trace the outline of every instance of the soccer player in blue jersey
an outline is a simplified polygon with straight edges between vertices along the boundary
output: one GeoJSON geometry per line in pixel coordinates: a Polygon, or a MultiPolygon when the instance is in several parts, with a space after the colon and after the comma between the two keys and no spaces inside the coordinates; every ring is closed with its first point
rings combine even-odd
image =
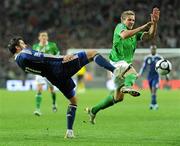
{"type": "Polygon", "coordinates": [[[95,62],[102,67],[112,72],[118,72],[118,67],[116,70],[114,66],[113,66],[104,58],[94,50],[86,51],[88,52],[83,52],[83,51],[75,54],[62,56],[55,56],[47,54],[42,53],[31,49],[31,48],[27,46],[22,37],[15,37],[10,40],[10,41],[8,45],[8,48],[10,52],[14,55],[15,59],[16,62],[21,69],[28,73],[32,73],[40,75],[47,78],[48,80],[60,90],[69,101],[70,103],[67,110],[67,129],[66,133],[65,138],[73,138],[74,136],[73,129],[73,125],[75,117],[75,115],[77,107],[77,100],[75,94],[74,87],[75,89],[75,84],[72,79],[71,77],[75,74],[84,66],[89,63],[93,61],[95,62]]]}
{"type": "Polygon", "coordinates": [[[158,110],[156,109],[158,109],[157,98],[156,100],[157,96],[157,90],[159,86],[159,78],[160,78],[158,73],[156,72],[155,67],[157,61],[161,59],[162,59],[162,55],[161,57],[160,55],[156,53],[156,49],[157,49],[156,45],[152,45],[150,46],[151,54],[146,56],[145,56],[143,64],[139,72],[139,76],[142,76],[145,70],[148,69],[148,74],[147,78],[149,85],[149,86],[151,93],[151,100],[150,109],[158,110]]]}

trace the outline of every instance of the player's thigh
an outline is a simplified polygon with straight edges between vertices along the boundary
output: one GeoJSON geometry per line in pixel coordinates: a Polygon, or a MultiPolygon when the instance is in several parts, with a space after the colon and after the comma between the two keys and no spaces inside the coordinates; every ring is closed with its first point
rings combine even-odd
{"type": "Polygon", "coordinates": [[[154,92],[154,95],[159,87],[159,80],[158,79],[154,79],[153,81],[152,79],[152,88],[151,89],[153,94],[154,92]]]}
{"type": "Polygon", "coordinates": [[[46,79],[43,77],[39,75],[37,75],[36,74],[35,79],[36,84],[46,84],[46,79]]]}
{"type": "Polygon", "coordinates": [[[87,52],[86,50],[86,55],[89,61],[92,61],[95,55],[99,53],[95,50],[88,50],[87,52]]]}
{"type": "Polygon", "coordinates": [[[50,92],[54,92],[54,86],[46,77],[45,79],[46,83],[48,86],[50,90],[50,92]]]}
{"type": "Polygon", "coordinates": [[[89,55],[87,53],[83,51],[84,52],[80,52],[75,55],[78,55],[79,62],[80,68],[81,68],[87,64],[89,63],[89,59],[87,55],[89,55]]]}
{"type": "Polygon", "coordinates": [[[54,81],[54,85],[59,89],[68,100],[73,97],[75,96],[75,92],[74,87],[75,89],[75,84],[72,78],[65,79],[61,78],[57,79],[57,81],[54,81]]]}
{"type": "Polygon", "coordinates": [[[116,67],[122,67],[120,68],[125,69],[125,73],[124,76],[126,76],[130,74],[134,74],[137,75],[137,73],[135,69],[132,65],[132,64],[125,62],[127,61],[121,60],[123,61],[114,62],[110,61],[111,64],[116,67]]]}
{"type": "Polygon", "coordinates": [[[35,78],[35,80],[37,88],[38,91],[42,91],[43,85],[47,84],[46,83],[46,82],[45,78],[39,75],[36,75],[35,78]]]}
{"type": "Polygon", "coordinates": [[[135,74],[137,77],[137,73],[134,67],[131,65],[130,69],[126,72],[124,76],[126,76],[130,74],[135,74]]]}
{"type": "MultiPolygon", "coordinates": [[[[108,80],[106,85],[108,89],[116,91],[114,90],[117,90],[120,86],[121,88],[124,84],[124,79],[120,78],[116,78],[112,72],[108,72],[108,76],[109,80],[108,80]]],[[[122,65],[129,66],[129,64],[128,63],[124,61],[114,62],[110,61],[110,62],[114,67],[118,67],[122,65]]]]}
{"type": "Polygon", "coordinates": [[[148,79],[148,84],[151,91],[152,93],[152,80],[148,79]]]}
{"type": "Polygon", "coordinates": [[[62,71],[62,76],[64,76],[64,78],[70,78],[75,74],[85,65],[89,63],[89,61],[88,60],[85,52],[81,52],[74,54],[74,59],[71,60],[64,63],[62,63],[63,73],[62,71]]]}

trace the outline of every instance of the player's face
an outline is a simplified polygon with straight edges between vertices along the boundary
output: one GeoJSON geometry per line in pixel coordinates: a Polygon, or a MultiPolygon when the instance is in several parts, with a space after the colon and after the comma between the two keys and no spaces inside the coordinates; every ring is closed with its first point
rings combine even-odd
{"type": "Polygon", "coordinates": [[[27,46],[23,40],[19,40],[19,47],[22,49],[26,48],[27,46]]]}
{"type": "Polygon", "coordinates": [[[43,44],[45,44],[48,40],[48,34],[45,32],[43,32],[39,34],[39,41],[43,44]]]}
{"type": "Polygon", "coordinates": [[[23,40],[19,40],[19,43],[16,47],[16,53],[20,52],[22,50],[27,47],[27,46],[23,40]]]}
{"type": "Polygon", "coordinates": [[[134,25],[135,21],[135,16],[133,15],[128,15],[124,21],[123,22],[127,27],[128,29],[132,29],[134,25]]]}
{"type": "Polygon", "coordinates": [[[151,54],[154,55],[156,54],[156,48],[154,47],[152,48],[151,49],[151,54]]]}

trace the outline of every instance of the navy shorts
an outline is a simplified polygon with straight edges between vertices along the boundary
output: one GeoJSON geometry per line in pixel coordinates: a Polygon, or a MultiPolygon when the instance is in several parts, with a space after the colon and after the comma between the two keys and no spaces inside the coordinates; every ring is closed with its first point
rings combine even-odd
{"type": "Polygon", "coordinates": [[[158,88],[159,86],[159,78],[155,78],[151,79],[148,79],[148,81],[150,89],[154,88],[158,88]]]}
{"type": "Polygon", "coordinates": [[[62,61],[61,66],[61,70],[59,73],[58,69],[56,73],[54,73],[54,77],[50,80],[52,84],[56,86],[64,95],[65,97],[69,99],[74,96],[75,96],[75,90],[74,92],[75,84],[71,77],[75,74],[84,66],[89,63],[88,59],[85,52],[80,52],[75,54],[73,55],[75,55],[74,59],[68,62],[63,63],[62,61]]]}

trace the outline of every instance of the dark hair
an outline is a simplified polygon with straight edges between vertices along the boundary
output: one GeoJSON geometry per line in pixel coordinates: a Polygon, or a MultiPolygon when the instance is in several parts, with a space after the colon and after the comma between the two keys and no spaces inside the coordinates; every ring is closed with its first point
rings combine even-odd
{"type": "Polygon", "coordinates": [[[18,44],[19,46],[19,40],[23,40],[23,38],[19,36],[15,36],[17,37],[13,37],[9,42],[8,46],[7,46],[9,50],[12,54],[15,54],[16,52],[16,48],[15,48],[18,44]]]}

